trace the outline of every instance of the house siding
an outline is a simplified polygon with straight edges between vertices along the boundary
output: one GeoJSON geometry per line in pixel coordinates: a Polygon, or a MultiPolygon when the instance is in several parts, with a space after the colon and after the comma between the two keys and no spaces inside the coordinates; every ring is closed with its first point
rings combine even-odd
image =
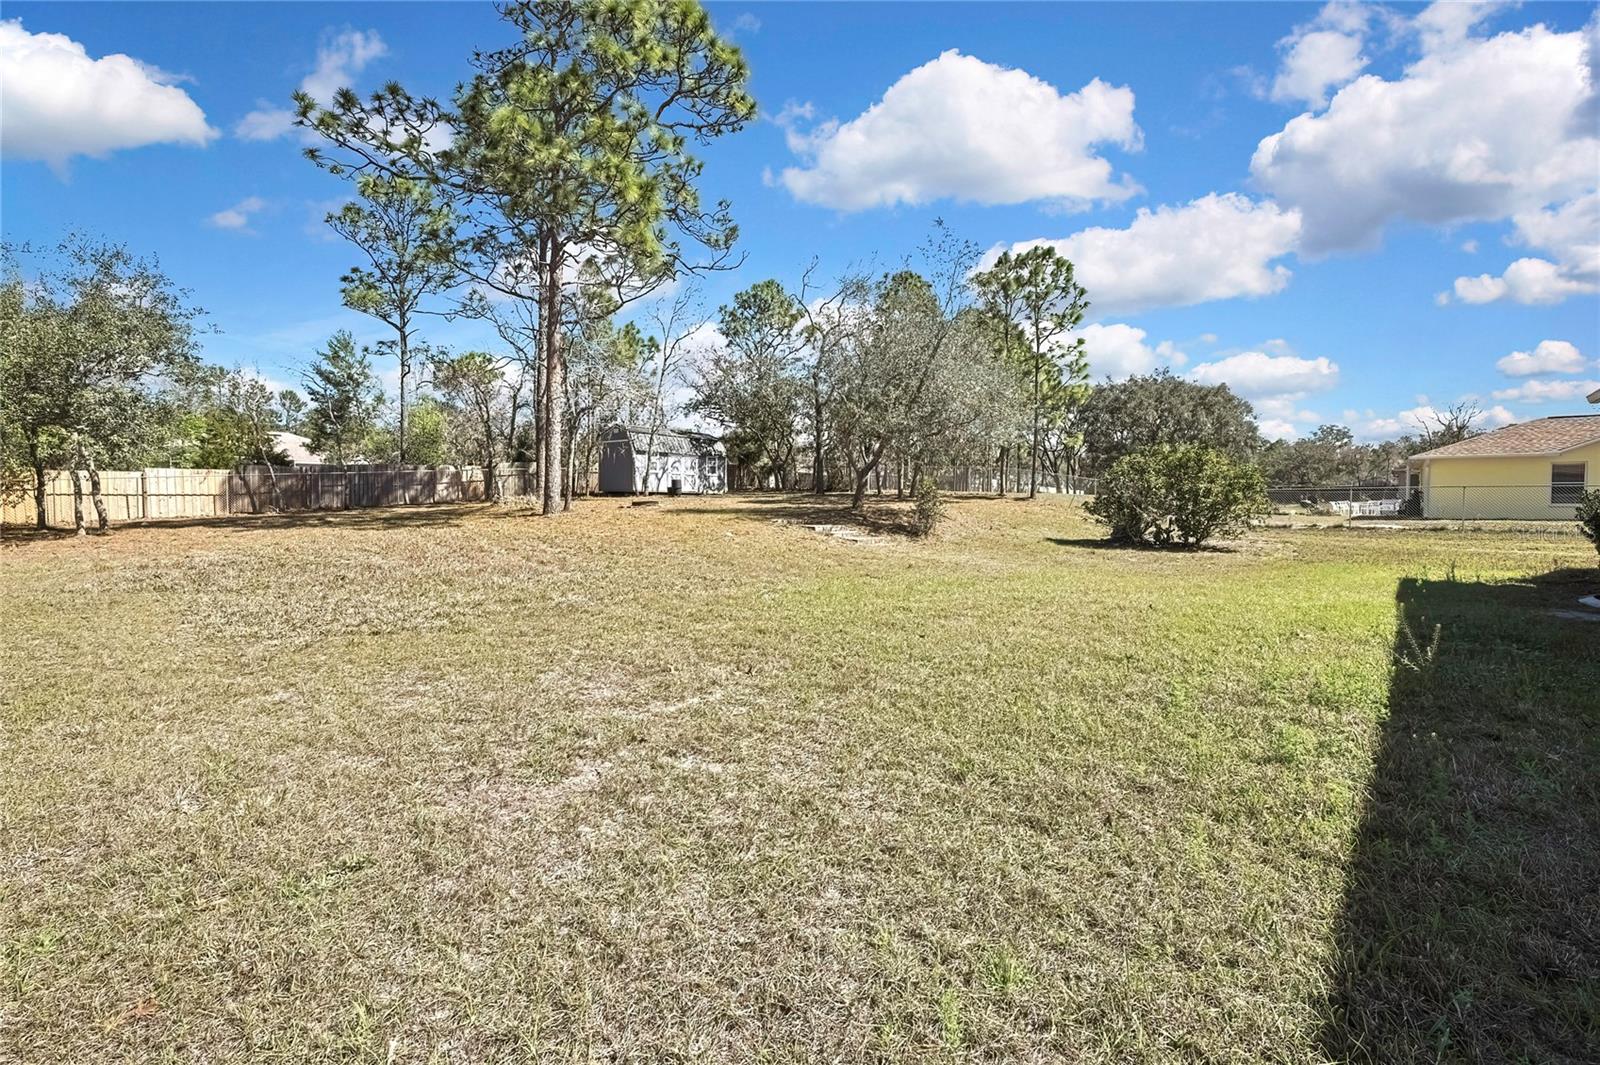
{"type": "Polygon", "coordinates": [[[663,433],[659,440],[660,451],[652,449],[646,473],[646,456],[638,437],[621,428],[614,428],[602,436],[599,463],[599,490],[606,494],[667,493],[675,480],[685,494],[721,493],[727,491],[727,460],[720,446],[694,447],[692,451],[684,452],[681,434],[663,433]]]}
{"type": "Polygon", "coordinates": [[[1422,464],[1423,516],[1444,519],[1493,518],[1516,520],[1571,520],[1575,515],[1575,506],[1550,503],[1551,466],[1561,464],[1585,463],[1586,489],[1600,488],[1600,441],[1556,455],[1528,456],[1436,458],[1419,460],[1422,464]]]}

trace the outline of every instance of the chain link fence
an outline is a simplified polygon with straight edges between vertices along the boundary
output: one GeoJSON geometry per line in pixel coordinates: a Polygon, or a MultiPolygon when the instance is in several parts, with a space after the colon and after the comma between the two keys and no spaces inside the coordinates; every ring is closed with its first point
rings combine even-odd
{"type": "Polygon", "coordinates": [[[1454,520],[1574,521],[1576,506],[1586,487],[1581,483],[1556,483],[1524,485],[1433,485],[1425,487],[1348,485],[1344,486],[1291,486],[1267,489],[1275,510],[1335,514],[1353,518],[1403,518],[1454,520]]]}

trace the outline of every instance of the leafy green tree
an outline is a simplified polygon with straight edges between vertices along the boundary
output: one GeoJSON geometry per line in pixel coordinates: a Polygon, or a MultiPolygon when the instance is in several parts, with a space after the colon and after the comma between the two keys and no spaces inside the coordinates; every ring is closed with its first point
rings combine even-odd
{"type": "Polygon", "coordinates": [[[1409,455],[1420,448],[1415,438],[1409,437],[1369,444],[1357,443],[1350,429],[1344,426],[1328,424],[1299,439],[1273,441],[1263,446],[1258,459],[1269,484],[1284,486],[1310,486],[1319,487],[1359,483],[1388,482],[1409,455]]]}
{"type": "Polygon", "coordinates": [[[977,259],[977,247],[957,237],[940,221],[922,250],[923,273],[905,269],[858,286],[848,301],[859,309],[851,315],[847,342],[841,344],[831,372],[835,382],[832,420],[839,441],[838,451],[853,480],[852,508],[861,509],[868,485],[886,455],[895,452],[912,459],[936,440],[950,440],[963,416],[950,400],[962,390],[945,387],[973,369],[977,334],[968,311],[968,278],[977,259]]]}
{"type": "Polygon", "coordinates": [[[368,265],[351,268],[341,279],[341,295],[346,306],[384,322],[396,333],[393,339],[381,341],[378,350],[394,354],[399,368],[397,439],[398,462],[407,463],[409,381],[417,354],[417,321],[426,299],[454,287],[460,276],[454,264],[455,236],[453,216],[448,208],[436,200],[430,184],[418,179],[374,173],[360,174],[356,182],[359,199],[326,216],[328,224],[367,255],[368,265]]]}
{"type": "Polygon", "coordinates": [[[1275,441],[1262,447],[1260,463],[1270,482],[1275,484],[1317,486],[1353,483],[1362,465],[1360,450],[1348,428],[1337,425],[1322,425],[1309,435],[1293,441],[1275,441]]]}
{"type": "Polygon", "coordinates": [[[779,489],[789,486],[792,471],[796,426],[802,416],[803,387],[798,359],[802,341],[798,328],[803,316],[802,309],[777,281],[768,279],[735,294],[732,303],[719,308],[718,321],[724,344],[707,352],[694,384],[695,396],[691,408],[719,423],[756,448],[779,489]]]}
{"type": "Polygon", "coordinates": [[[24,285],[19,262],[33,250],[8,244],[4,250],[7,274],[0,286],[0,321],[5,343],[0,348],[0,413],[33,471],[37,523],[42,529],[46,521],[44,472],[51,439],[71,445],[64,459],[70,463],[76,496],[81,496],[80,469],[86,469],[101,529],[108,525],[95,458],[149,434],[149,420],[163,411],[159,404],[148,402],[148,387],[158,379],[181,383],[199,368],[193,333],[202,314],[151,259],[138,258],[124,246],[74,234],[44,254],[42,267],[24,285]]]}
{"type": "Polygon", "coordinates": [[[289,458],[277,445],[272,434],[278,419],[277,398],[258,377],[238,370],[227,372],[211,367],[202,409],[194,427],[196,438],[188,459],[196,467],[227,469],[245,463],[289,465],[289,458]]]}
{"type": "MultiPolygon", "coordinates": [[[[436,396],[423,395],[415,399],[408,417],[408,447],[406,465],[433,466],[444,464],[447,460],[450,411],[436,396]]],[[[399,423],[397,417],[388,417],[388,404],[382,404],[379,415],[356,448],[369,462],[399,463],[399,423]]]]}
{"type": "Polygon", "coordinates": [[[275,399],[276,405],[275,414],[276,424],[280,429],[297,434],[301,431],[306,411],[305,401],[294,389],[286,388],[279,391],[275,399]]]}
{"type": "Polygon", "coordinates": [[[1084,509],[1110,528],[1113,539],[1158,546],[1181,545],[1195,548],[1215,537],[1241,533],[1255,519],[1265,516],[1270,508],[1259,468],[1237,461],[1217,450],[1201,445],[1152,445],[1119,458],[1102,477],[1096,495],[1084,509]]]}
{"type": "Polygon", "coordinates": [[[341,330],[331,337],[325,349],[318,352],[317,360],[304,374],[304,385],[309,403],[306,419],[311,449],[324,453],[335,463],[344,464],[371,430],[381,401],[381,394],[366,351],[358,348],[349,332],[341,330]]]}
{"type": "Polygon", "coordinates": [[[1080,323],[1089,305],[1085,289],[1076,282],[1074,265],[1050,246],[1039,245],[1019,253],[1003,252],[990,269],[975,276],[974,283],[986,309],[1000,325],[1003,352],[1010,356],[1016,343],[1031,386],[1032,410],[1029,499],[1037,496],[1042,440],[1045,431],[1047,403],[1061,404],[1063,410],[1070,408],[1068,386],[1087,384],[1088,373],[1082,338],[1064,344],[1065,336],[1080,323]]]}
{"type": "Polygon", "coordinates": [[[724,204],[704,210],[696,185],[702,167],[689,146],[738,129],[755,116],[755,102],[744,89],[749,75],[738,49],[718,36],[702,6],[685,0],[523,0],[501,6],[501,14],[520,36],[509,47],[475,53],[476,74],[458,89],[450,107],[390,85],[364,102],[346,88],[325,109],[304,92],[296,96],[299,123],[317,132],[340,151],[337,159],[312,148],[310,158],[336,173],[377,173],[425,182],[454,214],[460,236],[456,260],[466,277],[506,298],[536,305],[540,330],[543,510],[550,515],[564,508],[560,406],[566,393],[563,318],[565,290],[577,282],[576,266],[586,260],[599,263],[620,299],[632,298],[691,265],[676,242],[679,235],[723,258],[738,235],[724,204]]]}
{"type": "Polygon", "coordinates": [[[1204,386],[1175,376],[1163,369],[1151,375],[1131,377],[1119,382],[1108,381],[1094,387],[1083,408],[1084,447],[1099,470],[1106,470],[1119,458],[1140,449],[1162,444],[1198,444],[1218,450],[1237,460],[1251,460],[1261,446],[1252,406],[1224,385],[1204,386]]]}
{"type": "Polygon", "coordinates": [[[469,447],[485,470],[486,497],[492,501],[498,498],[498,461],[501,439],[497,424],[509,392],[506,376],[506,360],[484,351],[468,351],[455,355],[443,354],[435,356],[433,364],[434,385],[445,397],[467,413],[472,429],[469,447]]]}

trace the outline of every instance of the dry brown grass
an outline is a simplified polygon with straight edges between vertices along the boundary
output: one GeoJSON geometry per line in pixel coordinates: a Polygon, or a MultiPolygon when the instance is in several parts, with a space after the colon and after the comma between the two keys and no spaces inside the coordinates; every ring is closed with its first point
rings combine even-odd
{"type": "MultiPolygon", "coordinates": [[[[907,541],[890,506],[874,515],[872,546],[822,536],[803,527],[841,520],[837,506],[797,498],[678,499],[655,508],[599,501],[553,523],[513,509],[436,508],[119,529],[111,537],[14,542],[0,554],[0,1060],[115,1061],[1300,1061],[1573,1058],[1596,1021],[1589,997],[1524,976],[1519,999],[1495,956],[1522,916],[1549,936],[1551,913],[1578,912],[1582,881],[1565,890],[1542,879],[1493,934],[1455,944],[1451,930],[1488,927],[1459,897],[1448,912],[1388,914],[1441,928],[1452,957],[1398,959],[1360,952],[1391,865],[1384,803],[1364,805],[1368,787],[1411,812],[1439,802],[1447,868],[1456,847],[1494,855],[1471,905],[1496,906],[1493,878],[1517,858],[1516,834],[1562,803],[1571,858],[1594,854],[1597,627],[1565,623],[1542,612],[1553,592],[1504,579],[1593,563],[1587,544],[1510,536],[1269,531],[1229,550],[1187,554],[1104,549],[1072,503],[962,500],[932,541],[907,541]],[[1442,610],[1450,647],[1474,647],[1473,687],[1451,701],[1485,717],[1538,700],[1520,731],[1524,775],[1495,762],[1521,818],[1487,843],[1443,814],[1455,810],[1448,776],[1442,791],[1411,792],[1416,755],[1391,757],[1386,721],[1441,711],[1392,692],[1397,588],[1405,578],[1499,589],[1493,611],[1450,600],[1442,610]],[[1413,970],[1478,991],[1479,1014],[1413,970]],[[1542,1027],[1502,1021],[1525,1007],[1542,1027]]],[[[1562,980],[1593,973],[1599,953],[1580,927],[1554,953],[1562,980]]],[[[1421,887],[1397,894],[1418,907],[1447,905],[1421,887]]]]}

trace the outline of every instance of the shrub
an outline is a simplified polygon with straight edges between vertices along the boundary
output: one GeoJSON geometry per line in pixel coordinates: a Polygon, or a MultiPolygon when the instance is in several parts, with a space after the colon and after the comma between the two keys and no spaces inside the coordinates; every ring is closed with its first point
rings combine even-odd
{"type": "Polygon", "coordinates": [[[930,477],[924,476],[919,481],[914,493],[914,508],[912,522],[913,533],[920,537],[929,536],[943,519],[945,512],[945,499],[930,477]]]}
{"type": "Polygon", "coordinates": [[[1100,481],[1098,493],[1086,508],[1090,514],[1110,528],[1113,539],[1146,544],[1198,546],[1215,537],[1244,532],[1251,519],[1265,516],[1271,509],[1260,470],[1252,466],[1237,463],[1217,450],[1198,445],[1162,445],[1146,448],[1119,459],[1100,481]]]}
{"type": "Polygon", "coordinates": [[[1600,488],[1583,492],[1579,498],[1576,511],[1576,516],[1581,532],[1595,544],[1596,550],[1600,553],[1600,488]]]}

